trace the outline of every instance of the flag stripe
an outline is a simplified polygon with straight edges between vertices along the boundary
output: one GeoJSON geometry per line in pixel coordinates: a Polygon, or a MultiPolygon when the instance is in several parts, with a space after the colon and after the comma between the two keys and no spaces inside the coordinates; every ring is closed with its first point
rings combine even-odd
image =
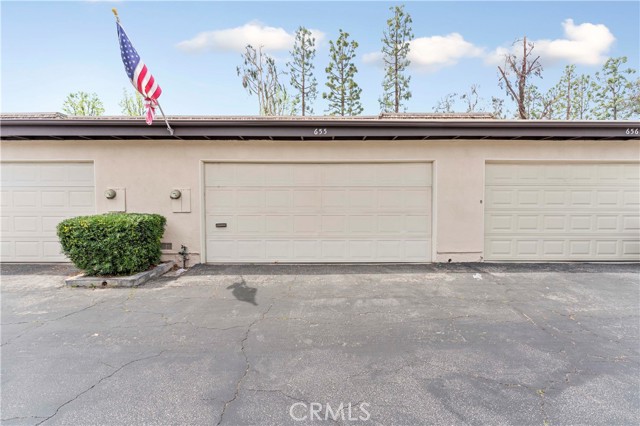
{"type": "Polygon", "coordinates": [[[150,88],[151,89],[155,83],[155,81],[153,77],[150,73],[148,73],[149,77],[148,81],[144,88],[145,90],[145,94],[146,92],[148,96],[149,95],[151,94],[150,88]]]}

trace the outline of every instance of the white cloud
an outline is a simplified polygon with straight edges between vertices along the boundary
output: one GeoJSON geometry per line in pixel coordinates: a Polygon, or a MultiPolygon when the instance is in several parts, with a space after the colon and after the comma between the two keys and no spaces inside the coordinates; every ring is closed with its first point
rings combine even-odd
{"type": "MultiPolygon", "coordinates": [[[[547,39],[533,40],[535,48],[533,53],[540,56],[543,64],[553,64],[559,62],[566,62],[579,65],[600,65],[606,61],[611,47],[616,39],[608,28],[602,24],[583,23],[576,25],[572,19],[566,19],[562,24],[564,30],[565,38],[551,40],[547,39]]],[[[512,48],[499,47],[488,55],[485,61],[489,64],[498,64],[504,62],[504,54],[514,50],[512,48]]]]}
{"type": "MultiPolygon", "coordinates": [[[[248,43],[255,47],[263,46],[263,50],[270,51],[287,50],[291,49],[294,43],[295,33],[289,33],[281,27],[273,27],[267,26],[257,21],[253,21],[238,27],[226,29],[209,31],[200,33],[191,39],[180,42],[176,45],[179,49],[190,52],[219,51],[228,51],[243,52],[248,43]]],[[[321,42],[324,37],[324,33],[318,30],[310,29],[316,40],[316,45],[321,42]]]]}
{"type": "Polygon", "coordinates": [[[467,41],[458,33],[452,33],[444,36],[423,37],[414,39],[411,43],[411,48],[408,57],[417,69],[425,71],[434,71],[444,67],[454,65],[461,59],[471,57],[478,57],[483,55],[484,50],[467,41]]]}
{"type": "MultiPolygon", "coordinates": [[[[441,36],[422,37],[412,40],[408,57],[411,62],[411,67],[420,71],[424,71],[428,72],[435,71],[444,67],[454,65],[461,59],[469,57],[478,57],[483,55],[484,50],[467,41],[458,33],[452,33],[447,35],[441,36]]],[[[373,52],[363,55],[363,63],[382,65],[382,56],[381,52],[373,52]]]]}
{"type": "Polygon", "coordinates": [[[362,60],[365,64],[369,64],[382,65],[382,53],[380,52],[371,52],[369,53],[365,53],[363,56],[362,60]]]}

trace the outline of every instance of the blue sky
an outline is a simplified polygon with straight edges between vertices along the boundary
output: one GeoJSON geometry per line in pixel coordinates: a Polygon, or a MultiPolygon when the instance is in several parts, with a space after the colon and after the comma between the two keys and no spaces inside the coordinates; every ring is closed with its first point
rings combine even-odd
{"type": "MultiPolygon", "coordinates": [[[[593,74],[607,57],[628,56],[630,66],[638,70],[640,46],[640,2],[575,2],[501,2],[415,1],[403,2],[208,2],[82,1],[54,2],[2,1],[1,112],[59,111],[67,94],[80,90],[97,93],[104,103],[107,114],[119,114],[123,88],[131,89],[120,58],[112,7],[117,7],[123,24],[132,42],[162,88],[161,104],[167,114],[253,115],[257,113],[257,100],[246,93],[235,70],[241,62],[240,45],[257,36],[284,72],[292,35],[300,24],[315,30],[319,40],[315,66],[321,93],[325,87],[324,69],[328,61],[328,40],[336,38],[339,28],[347,31],[360,45],[356,62],[359,70],[357,81],[363,90],[364,114],[377,114],[383,71],[377,60],[382,33],[391,5],[404,4],[412,17],[416,40],[412,49],[413,63],[410,69],[412,98],[407,105],[412,112],[430,112],[441,97],[451,92],[464,92],[472,84],[479,84],[481,97],[488,101],[493,96],[507,97],[497,84],[496,59],[515,39],[524,35],[537,43],[545,68],[542,80],[534,82],[543,89],[555,84],[565,64],[576,63],[580,72],[593,74]]],[[[326,105],[320,95],[314,105],[316,116],[324,112],[326,105]]]]}

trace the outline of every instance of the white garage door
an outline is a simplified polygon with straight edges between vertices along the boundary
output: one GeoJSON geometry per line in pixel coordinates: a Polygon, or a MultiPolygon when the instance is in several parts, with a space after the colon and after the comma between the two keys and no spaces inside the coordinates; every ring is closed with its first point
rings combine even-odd
{"type": "Polygon", "coordinates": [[[205,165],[206,195],[206,258],[209,262],[431,262],[431,165],[426,163],[378,164],[216,164],[205,165]]]}
{"type": "Polygon", "coordinates": [[[93,164],[88,163],[0,163],[2,188],[1,193],[1,259],[6,262],[63,262],[68,261],[61,251],[56,232],[56,225],[62,220],[70,217],[95,213],[94,179],[93,164]]]}
{"type": "Polygon", "coordinates": [[[517,164],[486,164],[485,244],[485,259],[490,260],[530,260],[534,261],[555,260],[640,260],[640,166],[636,164],[596,164],[521,163],[517,164]]]}

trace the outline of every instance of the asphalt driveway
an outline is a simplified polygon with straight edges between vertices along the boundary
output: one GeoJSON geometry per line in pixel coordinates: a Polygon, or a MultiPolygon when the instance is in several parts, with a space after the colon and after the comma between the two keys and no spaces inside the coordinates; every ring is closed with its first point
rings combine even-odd
{"type": "Polygon", "coordinates": [[[84,425],[395,424],[512,424],[517,425],[638,424],[640,417],[640,265],[507,265],[471,264],[408,266],[197,266],[181,277],[166,277],[138,289],[75,289],[62,287],[62,278],[73,273],[71,266],[2,265],[1,315],[2,425],[84,425]]]}

